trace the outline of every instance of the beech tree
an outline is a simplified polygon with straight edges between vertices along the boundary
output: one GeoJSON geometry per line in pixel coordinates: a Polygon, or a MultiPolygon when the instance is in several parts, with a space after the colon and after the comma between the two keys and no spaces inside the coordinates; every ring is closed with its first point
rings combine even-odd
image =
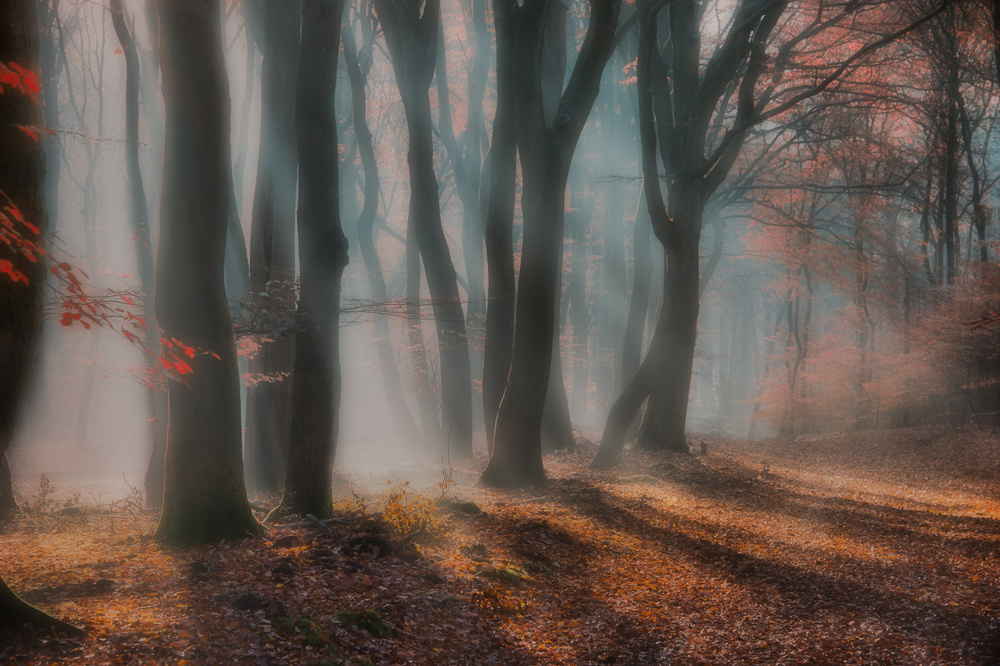
{"type": "MultiPolygon", "coordinates": [[[[248,26],[262,53],[260,150],[253,201],[250,242],[250,289],[253,294],[266,293],[269,285],[294,282],[295,276],[295,250],[294,246],[297,161],[297,143],[295,125],[295,83],[300,24],[299,0],[255,0],[247,5],[248,26]]],[[[259,382],[247,390],[245,458],[247,481],[252,490],[267,492],[281,490],[290,431],[291,383],[287,378],[293,370],[295,337],[285,334],[264,342],[249,364],[249,372],[278,380],[259,382]]]]}
{"type": "Polygon", "coordinates": [[[885,3],[854,3],[830,8],[818,2],[804,26],[776,44],[772,36],[789,3],[743,0],[735,7],[721,42],[707,61],[701,57],[704,6],[693,0],[681,0],[662,5],[644,0],[638,3],[640,41],[637,65],[640,128],[644,190],[654,233],[665,250],[664,296],[649,349],[635,375],[611,408],[595,462],[600,465],[612,464],[621,454],[626,430],[643,403],[648,401],[636,443],[641,448],[688,452],[686,422],[699,310],[699,248],[706,203],[730,174],[751,128],[828,89],[867,54],[892,42],[941,12],[947,1],[914,20],[826,65],[814,84],[781,87],[781,74],[804,42],[842,23],[862,9],[877,9],[885,3]],[[665,169],[666,197],[660,187],[660,162],[665,169]],[[770,70],[770,81],[761,77],[770,70]]]}
{"type": "MultiPolygon", "coordinates": [[[[43,128],[42,110],[39,101],[38,26],[35,2],[31,0],[13,0],[0,4],[0,64],[10,69],[16,67],[14,79],[25,82],[25,91],[11,90],[7,76],[0,91],[0,145],[5,147],[0,163],[0,218],[4,223],[4,242],[0,242],[0,373],[4,379],[0,384],[0,460],[5,456],[34,361],[42,319],[45,264],[41,251],[46,227],[45,192],[45,152],[43,144],[22,128],[43,128]]],[[[30,623],[38,628],[51,628],[78,634],[76,629],[21,600],[0,577],[0,630],[30,623]]]]}
{"type": "Polygon", "coordinates": [[[241,461],[240,399],[234,334],[226,297],[223,269],[231,181],[230,146],[230,103],[218,5],[211,0],[176,0],[159,4],[160,49],[166,117],[163,191],[154,301],[156,317],[166,339],[184,343],[191,372],[168,379],[169,408],[163,509],[157,533],[166,543],[206,543],[239,538],[260,531],[247,500],[241,461]]]}
{"type": "Polygon", "coordinates": [[[515,129],[523,179],[522,210],[524,221],[524,237],[518,281],[514,337],[509,375],[496,418],[492,455],[480,481],[488,486],[519,487],[544,482],[541,434],[544,406],[549,384],[560,282],[566,183],[575,148],[598,93],[603,69],[611,53],[620,7],[618,0],[592,0],[588,27],[566,90],[553,99],[550,86],[544,86],[542,62],[549,15],[559,11],[554,0],[529,0],[519,9],[511,54],[515,129]]]}
{"type": "Polygon", "coordinates": [[[464,455],[471,454],[472,426],[471,396],[472,388],[468,339],[456,272],[442,227],[438,186],[435,174],[431,110],[429,89],[436,67],[439,44],[440,0],[375,0],[375,8],[383,28],[406,117],[409,139],[408,158],[410,189],[409,219],[423,264],[432,300],[438,338],[441,378],[441,430],[449,450],[464,455]]]}
{"type": "MultiPolygon", "coordinates": [[[[375,224],[381,187],[377,160],[375,155],[372,134],[367,122],[367,102],[366,83],[372,64],[375,29],[374,15],[369,11],[358,12],[364,39],[359,53],[351,25],[343,33],[343,49],[346,68],[350,79],[353,129],[364,173],[363,203],[356,225],[358,243],[365,266],[371,298],[376,301],[384,302],[388,300],[388,293],[380,259],[376,247],[375,224]]],[[[405,439],[414,440],[419,438],[416,424],[403,396],[402,384],[391,342],[388,320],[383,316],[375,319],[376,340],[375,344],[389,409],[396,429],[405,439]]]]}
{"type": "Polygon", "coordinates": [[[303,17],[296,91],[296,120],[298,140],[299,172],[298,230],[301,277],[295,364],[292,382],[291,436],[282,508],[327,519],[332,511],[332,464],[337,442],[341,385],[339,349],[339,321],[341,278],[348,261],[347,239],[340,226],[337,129],[334,107],[343,0],[302,0],[303,17]]]}

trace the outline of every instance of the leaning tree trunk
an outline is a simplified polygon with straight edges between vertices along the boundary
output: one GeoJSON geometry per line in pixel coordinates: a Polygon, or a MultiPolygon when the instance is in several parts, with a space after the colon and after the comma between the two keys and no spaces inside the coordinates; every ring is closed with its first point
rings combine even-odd
{"type": "Polygon", "coordinates": [[[547,24],[552,0],[530,0],[520,9],[514,47],[514,94],[518,102],[515,115],[517,143],[521,159],[523,183],[522,205],[524,230],[515,319],[515,336],[507,384],[496,418],[492,456],[480,480],[484,485],[496,487],[524,487],[544,482],[541,435],[543,409],[549,381],[563,243],[564,199],[570,163],[582,130],[597,96],[602,72],[610,54],[620,6],[618,0],[594,0],[588,29],[566,91],[553,101],[542,81],[542,64],[547,24]]]}
{"type": "Polygon", "coordinates": [[[440,13],[440,0],[408,0],[398,4],[388,0],[376,0],[375,8],[383,27],[407,121],[409,144],[407,159],[410,183],[409,219],[414,228],[432,301],[437,330],[441,378],[442,431],[447,452],[466,456],[472,453],[472,386],[468,340],[456,273],[442,225],[437,179],[435,175],[432,124],[429,88],[436,66],[440,13]]]}
{"type": "MultiPolygon", "coordinates": [[[[271,281],[292,282],[295,278],[294,230],[297,162],[294,108],[295,77],[300,24],[297,0],[264,0],[257,11],[248,13],[248,24],[262,52],[260,151],[252,211],[250,246],[250,292],[263,293],[271,281]]],[[[284,331],[272,331],[275,340],[263,343],[259,352],[249,363],[249,373],[269,378],[247,389],[245,459],[247,483],[253,491],[276,492],[281,489],[290,430],[291,382],[284,378],[293,370],[294,339],[284,331]]]]}
{"type": "Polygon", "coordinates": [[[339,316],[342,273],[348,262],[348,241],[342,230],[339,209],[338,148],[334,105],[343,0],[303,0],[303,20],[296,94],[296,114],[300,173],[298,222],[301,281],[292,394],[291,437],[282,507],[293,512],[327,519],[332,511],[332,464],[337,444],[341,390],[339,346],[339,316]]]}
{"type": "Polygon", "coordinates": [[[209,543],[258,533],[261,528],[253,517],[246,496],[241,459],[240,400],[235,338],[224,286],[223,270],[230,187],[230,103],[218,5],[211,0],[175,0],[160,5],[161,59],[166,116],[164,171],[160,238],[155,285],[155,310],[164,338],[181,340],[195,355],[182,357],[192,371],[168,379],[169,411],[163,510],[157,533],[167,543],[209,543]]]}
{"type": "MultiPolygon", "coordinates": [[[[42,321],[45,268],[42,254],[46,227],[45,194],[45,147],[18,127],[42,128],[42,112],[38,101],[24,91],[10,89],[8,81],[0,97],[0,143],[5,149],[0,163],[0,215],[6,226],[8,222],[28,253],[5,242],[0,242],[0,306],[0,382],[0,460],[4,460],[34,361],[42,321]]],[[[0,3],[0,62],[7,66],[13,63],[30,73],[28,80],[38,81],[38,26],[35,2],[31,0],[10,0],[0,3]]],[[[55,619],[20,599],[0,577],[0,630],[30,624],[38,628],[51,628],[71,633],[80,633],[74,627],[55,619]]]]}

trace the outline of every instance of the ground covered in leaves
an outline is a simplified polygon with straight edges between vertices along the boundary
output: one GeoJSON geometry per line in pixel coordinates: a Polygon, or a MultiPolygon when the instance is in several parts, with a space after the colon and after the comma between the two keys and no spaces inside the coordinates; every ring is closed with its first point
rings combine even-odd
{"type": "MultiPolygon", "coordinates": [[[[580,453],[546,457],[549,485],[526,492],[481,491],[466,483],[408,485],[398,477],[376,489],[357,480],[342,489],[337,519],[319,524],[307,520],[270,529],[265,539],[187,549],[164,549],[151,537],[156,517],[142,511],[137,496],[109,504],[87,504],[41,488],[0,535],[0,573],[26,599],[89,632],[80,639],[15,632],[0,635],[0,660],[10,663],[333,664],[748,664],[815,663],[1000,664],[1000,440],[972,432],[925,429],[750,443],[706,438],[707,455],[690,457],[631,453],[615,471],[591,471],[592,446],[583,441],[580,453]]],[[[455,475],[470,479],[479,461],[455,475]]]]}

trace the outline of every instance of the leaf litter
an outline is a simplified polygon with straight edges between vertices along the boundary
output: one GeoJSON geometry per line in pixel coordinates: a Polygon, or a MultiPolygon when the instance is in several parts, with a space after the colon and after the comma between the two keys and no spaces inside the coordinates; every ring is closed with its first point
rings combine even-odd
{"type": "MultiPolygon", "coordinates": [[[[28,507],[0,532],[0,568],[10,586],[32,602],[88,631],[82,639],[14,632],[0,636],[0,661],[22,664],[165,663],[174,664],[756,664],[855,663],[988,664],[1000,662],[1000,498],[1000,448],[992,436],[940,428],[751,442],[706,438],[708,456],[692,457],[631,451],[617,470],[590,470],[591,449],[546,457],[549,484],[529,491],[487,491],[465,484],[435,503],[433,487],[421,492],[404,482],[342,494],[335,519],[273,526],[264,539],[183,549],[164,548],[152,538],[156,518],[131,503],[81,506],[78,512],[51,501],[28,507]]],[[[467,462],[470,472],[484,461],[467,462]]]]}

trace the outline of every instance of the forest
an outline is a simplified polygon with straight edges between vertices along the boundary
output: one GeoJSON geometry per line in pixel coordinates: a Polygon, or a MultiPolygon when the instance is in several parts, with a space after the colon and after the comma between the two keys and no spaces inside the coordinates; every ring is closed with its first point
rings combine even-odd
{"type": "Polygon", "coordinates": [[[1000,656],[1000,240],[993,215],[1000,199],[1000,2],[966,0],[3,0],[0,4],[0,662],[15,664],[998,664],[1000,656]]]}

